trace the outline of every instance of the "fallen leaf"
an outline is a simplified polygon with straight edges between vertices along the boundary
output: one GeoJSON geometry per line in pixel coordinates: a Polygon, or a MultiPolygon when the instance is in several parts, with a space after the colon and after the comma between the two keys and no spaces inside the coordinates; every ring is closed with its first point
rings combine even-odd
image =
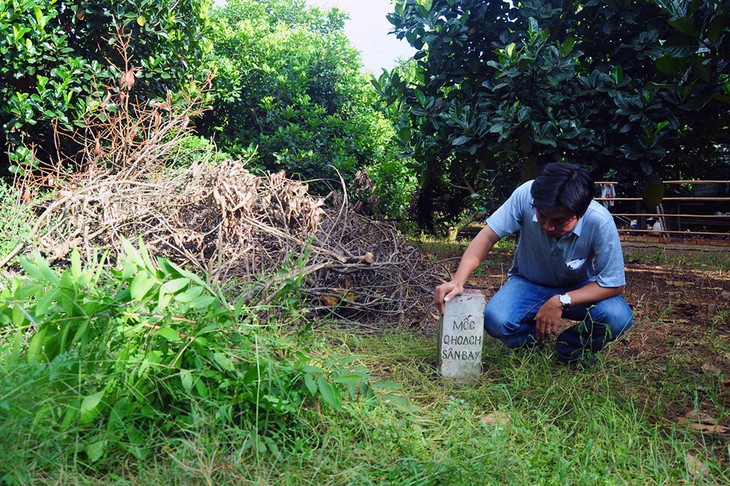
{"type": "Polygon", "coordinates": [[[717,419],[704,412],[692,410],[685,416],[677,420],[678,423],[687,425],[689,429],[700,432],[707,435],[722,437],[726,437],[730,436],[730,426],[720,424],[717,419]]]}
{"type": "Polygon", "coordinates": [[[335,297],[331,296],[322,296],[320,299],[322,304],[325,306],[329,307],[333,307],[337,305],[339,303],[339,299],[335,297]]]}
{"type": "Polygon", "coordinates": [[[702,432],[709,435],[726,435],[730,434],[730,427],[725,426],[721,425],[708,424],[694,423],[689,424],[689,428],[702,432]]]}
{"type": "Polygon", "coordinates": [[[678,420],[678,422],[683,423],[696,423],[717,424],[717,420],[708,414],[704,412],[694,409],[689,411],[685,416],[678,420]]]}
{"type": "Polygon", "coordinates": [[[690,474],[691,475],[696,478],[701,478],[706,474],[708,469],[707,466],[694,455],[689,452],[686,454],[687,464],[687,469],[690,474]]]}
{"type": "Polygon", "coordinates": [[[705,373],[712,374],[721,374],[721,370],[717,367],[708,363],[706,363],[701,366],[701,368],[705,373]]]}
{"type": "Polygon", "coordinates": [[[481,423],[487,423],[497,425],[505,425],[509,422],[511,418],[511,414],[505,412],[495,411],[481,418],[481,423]]]}

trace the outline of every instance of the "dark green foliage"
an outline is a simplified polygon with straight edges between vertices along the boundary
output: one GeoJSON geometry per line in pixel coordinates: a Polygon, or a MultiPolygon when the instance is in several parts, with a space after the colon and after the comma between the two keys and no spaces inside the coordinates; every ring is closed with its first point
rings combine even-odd
{"type": "MultiPolygon", "coordinates": [[[[79,98],[83,83],[83,74],[94,76],[96,66],[91,66],[69,46],[68,36],[63,33],[58,17],[58,6],[52,1],[39,1],[14,0],[0,3],[0,126],[0,145],[17,151],[24,143],[32,144],[43,140],[47,146],[41,150],[52,150],[52,119],[66,125],[70,124],[69,112],[81,107],[83,103],[79,98]]],[[[29,159],[31,154],[26,150],[14,154],[17,162],[29,159]]],[[[0,164],[3,173],[7,170],[7,161],[0,164]]]]}
{"type": "Polygon", "coordinates": [[[55,129],[71,130],[79,125],[92,98],[103,96],[107,88],[120,86],[123,76],[133,69],[136,77],[133,95],[142,100],[165,98],[167,92],[186,92],[198,90],[193,83],[204,79],[204,61],[210,48],[205,33],[207,22],[208,2],[204,0],[169,1],[133,0],[118,2],[83,2],[10,0],[0,2],[0,127],[0,145],[9,150],[9,160],[0,157],[0,169],[5,172],[10,161],[18,165],[33,163],[33,156],[47,164],[60,153],[61,158],[72,157],[79,148],[66,138],[54,139],[55,129]]]}
{"type": "MultiPolygon", "coordinates": [[[[109,63],[119,68],[137,67],[135,93],[144,99],[164,97],[167,91],[189,90],[189,82],[201,79],[201,73],[211,42],[206,38],[210,0],[184,0],[178,1],[162,0],[127,0],[120,2],[85,1],[69,3],[63,2],[59,5],[59,21],[65,32],[73,32],[68,41],[74,52],[82,54],[89,63],[95,61],[103,65],[109,63]],[[130,39],[129,67],[123,53],[115,49],[115,45],[126,37],[130,39]]],[[[118,79],[101,81],[110,83],[118,79]]]]}
{"type": "Polygon", "coordinates": [[[499,180],[501,197],[522,178],[532,177],[542,163],[565,159],[587,164],[599,178],[614,168],[621,181],[643,181],[653,176],[678,177],[693,167],[687,155],[707,157],[715,153],[715,144],[727,142],[730,99],[727,4],[719,1],[561,1],[527,0],[511,6],[508,2],[471,0],[408,1],[396,3],[395,12],[389,16],[397,34],[418,49],[415,75],[405,78],[397,72],[378,82],[380,92],[403,105],[405,128],[416,159],[421,163],[421,218],[428,224],[433,212],[447,205],[455,207],[447,216],[452,217],[467,206],[467,196],[499,180]]]}
{"type": "MultiPolygon", "coordinates": [[[[334,8],[325,12],[307,8],[304,0],[234,0],[215,13],[215,49],[217,76],[214,85],[216,101],[200,126],[204,133],[216,136],[221,147],[235,155],[258,153],[256,163],[271,171],[285,170],[290,177],[308,180],[327,178],[339,186],[337,170],[348,182],[358,169],[395,156],[388,143],[392,134],[382,114],[375,109],[376,98],[363,74],[358,54],[349,44],[344,34],[344,14],[334,8]]],[[[321,190],[325,186],[314,184],[321,190]]]]}

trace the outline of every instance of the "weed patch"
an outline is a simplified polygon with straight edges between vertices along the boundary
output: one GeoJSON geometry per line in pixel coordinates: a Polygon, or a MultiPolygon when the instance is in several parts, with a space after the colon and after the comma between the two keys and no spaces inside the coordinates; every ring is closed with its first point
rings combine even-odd
{"type": "Polygon", "coordinates": [[[726,305],[709,298],[715,310],[706,309],[696,296],[727,291],[723,270],[684,269],[682,275],[646,263],[628,264],[633,286],[628,295],[638,318],[632,330],[599,355],[596,367],[582,372],[558,363],[550,347],[511,354],[498,341],[486,339],[483,351],[483,373],[477,382],[466,385],[443,380],[436,369],[437,338],[408,329],[367,334],[342,322],[314,321],[298,296],[301,280],[289,280],[274,304],[260,309],[232,301],[201,278],[162,259],[152,260],[142,247],[127,246],[125,260],[111,268],[100,260],[85,265],[74,255],[65,271],[51,269],[40,260],[26,259],[22,274],[4,288],[0,300],[0,422],[1,474],[6,482],[100,482],[242,484],[588,484],[727,483],[728,448],[724,433],[728,418],[726,305]],[[692,275],[699,284],[662,287],[663,281],[689,282],[692,275]]]}
{"type": "MultiPolygon", "coordinates": [[[[79,466],[103,474],[112,471],[109,461],[118,454],[143,461],[172,449],[185,448],[191,437],[206,437],[209,427],[235,431],[236,446],[255,455],[279,454],[301,440],[299,422],[321,407],[341,413],[345,400],[374,397],[367,370],[351,360],[308,354],[312,335],[307,329],[284,338],[280,322],[261,322],[261,310],[228,303],[222,294],[192,273],[160,258],[153,262],[145,248],[125,243],[126,258],[107,272],[103,257],[91,265],[83,266],[78,252],[73,251],[69,267],[62,271],[52,269],[42,258],[21,259],[25,276],[16,277],[0,294],[0,369],[4,377],[0,392],[0,409],[5,417],[0,426],[0,447],[4,452],[0,467],[0,478],[18,483],[57,469],[59,464],[79,466]]],[[[227,437],[222,443],[234,447],[227,437]]]]}

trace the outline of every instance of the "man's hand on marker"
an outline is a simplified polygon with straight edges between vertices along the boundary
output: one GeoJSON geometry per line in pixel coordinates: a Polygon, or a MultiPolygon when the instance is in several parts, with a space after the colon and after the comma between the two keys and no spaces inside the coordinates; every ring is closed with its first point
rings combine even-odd
{"type": "Polygon", "coordinates": [[[436,286],[434,296],[436,305],[441,315],[444,314],[445,307],[445,303],[451,300],[464,292],[463,284],[459,284],[452,281],[436,286]]]}

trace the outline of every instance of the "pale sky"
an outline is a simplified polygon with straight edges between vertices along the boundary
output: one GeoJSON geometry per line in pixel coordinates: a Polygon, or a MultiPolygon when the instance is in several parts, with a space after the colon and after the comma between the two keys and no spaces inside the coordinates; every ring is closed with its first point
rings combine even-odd
{"type": "Polygon", "coordinates": [[[354,48],[360,51],[363,64],[366,70],[376,75],[381,73],[382,68],[392,69],[397,59],[401,58],[405,59],[411,57],[416,51],[404,40],[400,41],[392,34],[387,34],[392,30],[392,26],[386,18],[386,14],[392,11],[391,0],[306,0],[308,5],[320,7],[337,7],[349,13],[350,19],[346,22],[345,31],[354,48]]]}

